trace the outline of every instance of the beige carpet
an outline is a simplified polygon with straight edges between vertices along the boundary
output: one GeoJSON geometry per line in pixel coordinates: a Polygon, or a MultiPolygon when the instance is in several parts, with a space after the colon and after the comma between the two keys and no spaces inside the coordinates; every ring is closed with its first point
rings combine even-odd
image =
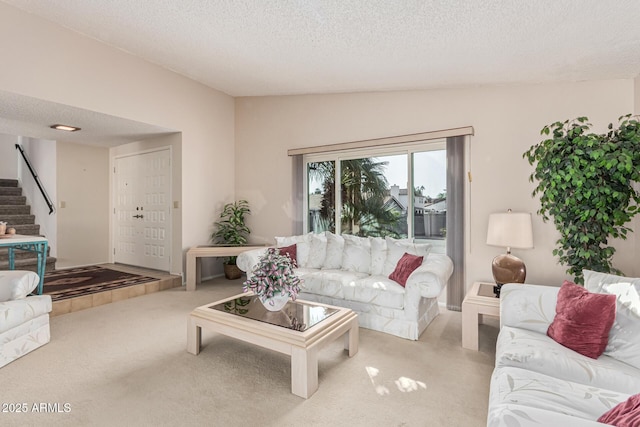
{"type": "Polygon", "coordinates": [[[176,288],[52,318],[50,343],[0,369],[0,403],[27,403],[28,413],[0,413],[0,425],[7,426],[116,426],[439,426],[485,426],[490,375],[493,368],[497,321],[481,327],[480,352],[461,349],[461,314],[443,310],[418,341],[410,341],[361,328],[359,353],[350,360],[342,348],[341,339],[319,352],[319,390],[307,401],[290,393],[290,360],[285,356],[203,330],[203,349],[197,357],[186,352],[186,318],[193,308],[239,292],[242,282],[218,279],[199,286],[195,293],[176,288]],[[48,405],[48,412],[32,412],[34,406],[44,409],[48,405]]]}

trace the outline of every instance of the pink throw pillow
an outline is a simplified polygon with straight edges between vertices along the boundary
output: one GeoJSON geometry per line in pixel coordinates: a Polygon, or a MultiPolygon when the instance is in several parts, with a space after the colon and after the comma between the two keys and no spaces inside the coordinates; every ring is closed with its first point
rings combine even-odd
{"type": "Polygon", "coordinates": [[[600,417],[597,421],[606,424],[612,425],[618,427],[635,427],[640,426],[640,393],[632,396],[626,401],[620,403],[600,417]]]}
{"type": "Polygon", "coordinates": [[[389,275],[389,279],[396,281],[398,283],[404,287],[408,278],[412,272],[422,265],[423,260],[424,256],[417,256],[405,253],[398,262],[393,272],[389,275]]]}
{"type": "Polygon", "coordinates": [[[559,343],[585,356],[596,359],[605,351],[608,342],[609,332],[615,319],[616,311],[616,296],[612,295],[591,293],[582,287],[565,280],[558,294],[555,317],[548,329],[547,335],[559,343]]]}
{"type": "Polygon", "coordinates": [[[294,267],[297,267],[297,244],[293,244],[291,245],[286,247],[278,248],[278,250],[281,255],[285,255],[289,257],[292,261],[294,267]]]}

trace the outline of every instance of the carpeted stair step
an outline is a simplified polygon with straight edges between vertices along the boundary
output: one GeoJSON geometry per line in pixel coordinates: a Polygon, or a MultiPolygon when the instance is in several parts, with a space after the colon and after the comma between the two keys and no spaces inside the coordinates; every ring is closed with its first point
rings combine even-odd
{"type": "MultiPolygon", "coordinates": [[[[14,250],[14,255],[15,259],[37,259],[37,255],[33,252],[20,250],[14,250]]],[[[8,261],[8,248],[4,247],[0,247],[0,261],[8,261]]],[[[50,253],[50,247],[48,247],[47,255],[51,254],[50,253]]]]}
{"type": "Polygon", "coordinates": [[[7,215],[0,213],[0,221],[7,222],[7,228],[11,227],[15,227],[17,225],[25,225],[29,224],[31,225],[35,224],[35,216],[27,214],[11,215],[7,215]]]}
{"type": "Polygon", "coordinates": [[[10,196],[0,195],[0,205],[25,205],[26,203],[26,197],[24,196],[10,196]]]}
{"type": "MultiPolygon", "coordinates": [[[[27,258],[24,259],[18,258],[16,253],[16,258],[14,264],[16,270],[25,270],[37,272],[37,259],[35,258],[31,259],[27,258]]],[[[46,273],[47,272],[55,270],[56,257],[47,257],[45,269],[46,273]]],[[[9,264],[8,260],[0,260],[0,270],[9,270],[9,264]]]]}
{"type": "Polygon", "coordinates": [[[0,187],[18,187],[18,180],[14,179],[0,179],[0,187]]]}
{"type": "MultiPolygon", "coordinates": [[[[14,251],[14,257],[15,269],[27,270],[37,272],[37,254],[33,252],[16,249],[14,251]]],[[[8,270],[9,266],[8,259],[8,248],[0,248],[0,270],[8,270]]],[[[51,248],[48,247],[46,264],[45,268],[47,272],[55,269],[56,258],[49,256],[51,248]]]]}
{"type": "MultiPolygon", "coordinates": [[[[40,225],[35,224],[35,216],[31,214],[31,207],[26,204],[26,197],[22,195],[22,190],[17,179],[0,179],[0,221],[6,222],[8,227],[15,228],[17,234],[21,235],[40,236],[40,225]]],[[[37,271],[37,255],[32,252],[19,250],[15,250],[15,268],[33,271],[37,271]]],[[[8,248],[0,248],[0,270],[4,270],[8,269],[8,248]]],[[[46,271],[51,271],[55,269],[56,258],[48,256],[46,263],[46,271]]],[[[50,249],[47,255],[50,255],[50,249]]]]}
{"type": "Polygon", "coordinates": [[[0,216],[11,215],[26,215],[30,214],[30,210],[31,210],[29,205],[0,205],[0,216]]]}
{"type": "Polygon", "coordinates": [[[4,187],[0,186],[0,195],[3,196],[21,196],[22,194],[22,188],[18,187],[4,187]]]}
{"type": "Polygon", "coordinates": [[[36,235],[40,235],[40,225],[36,224],[18,224],[10,226],[16,229],[16,234],[23,235],[27,235],[31,236],[36,235]]]}

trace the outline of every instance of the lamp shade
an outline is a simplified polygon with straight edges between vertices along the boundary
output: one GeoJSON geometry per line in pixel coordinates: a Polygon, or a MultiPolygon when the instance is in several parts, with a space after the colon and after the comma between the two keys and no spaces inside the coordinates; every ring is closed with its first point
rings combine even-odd
{"type": "Polygon", "coordinates": [[[496,213],[490,214],[488,224],[487,239],[486,243],[489,245],[511,248],[517,248],[524,249],[533,248],[532,221],[530,213],[515,213],[510,211],[505,213],[496,213]]]}

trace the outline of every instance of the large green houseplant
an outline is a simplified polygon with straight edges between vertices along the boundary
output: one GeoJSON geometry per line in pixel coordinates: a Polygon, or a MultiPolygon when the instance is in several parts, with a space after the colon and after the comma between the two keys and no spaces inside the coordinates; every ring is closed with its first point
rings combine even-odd
{"type": "MultiPolygon", "coordinates": [[[[247,243],[250,230],[245,223],[245,216],[251,213],[247,200],[240,200],[232,203],[225,204],[218,220],[214,224],[216,229],[211,236],[213,243],[232,246],[239,246],[246,245],[247,243]]],[[[240,277],[242,273],[236,265],[236,256],[226,258],[224,264],[225,276],[229,279],[236,279],[240,277]]]]}
{"type": "Polygon", "coordinates": [[[531,182],[538,180],[532,195],[540,195],[541,208],[537,211],[546,222],[551,216],[560,236],[553,254],[559,257],[560,264],[568,266],[567,272],[575,277],[576,283],[583,283],[582,269],[588,269],[608,273],[622,273],[611,264],[616,249],[608,245],[608,239],[613,238],[626,239],[627,233],[632,230],[625,225],[637,214],[640,195],[633,187],[633,183],[640,180],[640,123],[636,117],[628,115],[619,118],[619,125],[615,128],[611,123],[607,134],[597,134],[590,132],[591,125],[586,117],[580,117],[572,121],[556,122],[543,128],[541,134],[548,138],[533,146],[522,155],[536,168],[530,177],[531,182]]]}

